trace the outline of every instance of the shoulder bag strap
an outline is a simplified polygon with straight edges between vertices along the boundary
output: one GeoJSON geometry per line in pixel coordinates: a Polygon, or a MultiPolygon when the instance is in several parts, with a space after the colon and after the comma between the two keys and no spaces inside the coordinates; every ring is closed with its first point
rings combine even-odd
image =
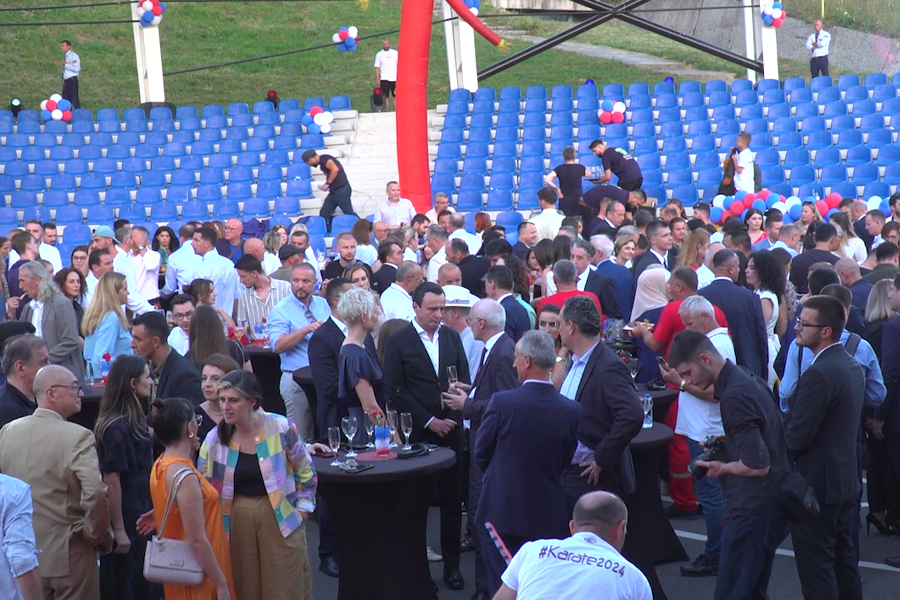
{"type": "Polygon", "coordinates": [[[854,357],[861,339],[859,335],[852,332],[848,337],[847,341],[844,347],[847,353],[852,357],[854,357]]]}
{"type": "Polygon", "coordinates": [[[175,496],[182,482],[191,475],[197,475],[193,468],[185,467],[177,472],[173,477],[172,484],[171,484],[162,520],[158,529],[158,535],[160,535],[164,529],[171,510],[173,506],[175,496]]]}

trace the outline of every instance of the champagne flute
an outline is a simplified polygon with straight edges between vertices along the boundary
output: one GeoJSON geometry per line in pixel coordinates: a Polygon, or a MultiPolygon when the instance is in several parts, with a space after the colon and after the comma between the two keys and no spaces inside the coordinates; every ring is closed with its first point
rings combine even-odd
{"type": "Polygon", "coordinates": [[[335,426],[329,426],[327,432],[329,445],[334,455],[334,459],[330,464],[330,466],[338,466],[341,464],[338,458],[338,452],[341,442],[341,432],[339,427],[335,426]]]}
{"type": "Polygon", "coordinates": [[[412,414],[405,412],[400,415],[401,417],[401,428],[404,435],[406,439],[406,444],[401,448],[404,450],[410,450],[411,448],[409,441],[410,436],[412,432],[413,427],[412,414]]]}
{"type": "Polygon", "coordinates": [[[393,440],[397,432],[398,424],[398,414],[396,410],[388,410],[387,416],[388,424],[391,436],[391,442],[390,446],[394,448],[398,447],[393,441],[393,440]]]}
{"type": "Polygon", "coordinates": [[[375,423],[372,417],[369,413],[366,413],[365,418],[365,428],[367,435],[367,441],[366,448],[375,448],[372,438],[374,431],[375,423]]]}
{"type": "Polygon", "coordinates": [[[638,358],[634,357],[629,357],[627,360],[627,366],[630,374],[634,383],[636,381],[636,377],[639,372],[640,368],[640,362],[638,358]]]}
{"type": "Polygon", "coordinates": [[[458,382],[458,372],[456,366],[448,366],[447,371],[449,387],[451,388],[455,386],[458,382]]]}
{"type": "Polygon", "coordinates": [[[353,451],[353,440],[358,428],[358,421],[355,416],[343,417],[341,427],[344,434],[347,437],[349,449],[345,456],[348,458],[353,458],[357,456],[357,453],[353,451]]]}

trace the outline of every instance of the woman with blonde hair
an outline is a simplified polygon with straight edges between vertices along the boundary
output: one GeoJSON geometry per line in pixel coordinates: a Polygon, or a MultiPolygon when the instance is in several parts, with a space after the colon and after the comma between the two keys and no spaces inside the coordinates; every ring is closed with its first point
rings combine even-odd
{"type": "Polygon", "coordinates": [[[631,268],[637,245],[632,235],[618,235],[615,241],[614,257],[616,263],[627,268],[631,268]]]}
{"type": "Polygon", "coordinates": [[[82,333],[85,339],[83,355],[88,364],[93,368],[95,374],[100,375],[104,355],[109,354],[113,359],[122,355],[131,354],[131,336],[128,329],[128,323],[121,307],[127,300],[128,291],[125,276],[112,271],[102,275],[96,286],[93,297],[85,312],[82,322],[82,333]]]}
{"type": "Polygon", "coordinates": [[[836,229],[841,240],[841,252],[843,257],[851,258],[859,264],[865,261],[868,255],[865,244],[856,234],[850,222],[849,217],[844,213],[838,212],[831,215],[828,220],[836,229]]]}
{"type": "Polygon", "coordinates": [[[801,232],[805,236],[810,226],[813,222],[824,222],[815,203],[810,201],[802,202],[801,211],[801,217],[795,224],[801,232]]]}
{"type": "Polygon", "coordinates": [[[281,267],[281,263],[278,257],[279,250],[283,246],[284,226],[277,226],[276,228],[266,233],[263,237],[263,242],[265,251],[262,263],[263,271],[267,276],[281,267]]]}
{"type": "Polygon", "coordinates": [[[677,260],[677,266],[688,266],[695,270],[704,263],[706,251],[709,245],[710,235],[706,229],[699,228],[689,233],[679,254],[677,260]]]}

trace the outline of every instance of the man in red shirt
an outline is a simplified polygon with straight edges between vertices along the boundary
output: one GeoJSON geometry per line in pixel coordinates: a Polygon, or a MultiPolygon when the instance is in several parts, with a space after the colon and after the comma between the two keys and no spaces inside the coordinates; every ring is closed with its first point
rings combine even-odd
{"type": "Polygon", "coordinates": [[[571,260],[564,259],[556,262],[553,267],[554,280],[557,288],[557,292],[542,299],[538,306],[537,313],[539,314],[545,305],[550,304],[554,304],[561,307],[569,297],[578,296],[587,296],[591,298],[601,313],[601,319],[605,318],[600,302],[594,293],[577,290],[578,273],[575,265],[571,260]]]}
{"type": "MultiPolygon", "coordinates": [[[[641,324],[634,324],[633,337],[640,337],[649,348],[656,352],[663,351],[663,356],[667,358],[669,348],[676,334],[685,329],[679,313],[679,307],[686,298],[697,295],[698,279],[695,271],[691,267],[684,266],[674,269],[666,283],[666,294],[671,300],[663,309],[658,322],[652,332],[641,324]]],[[[674,503],[667,511],[667,515],[671,517],[695,516],[700,514],[697,499],[693,491],[693,480],[686,467],[690,464],[690,456],[685,437],[676,433],[668,449],[668,458],[670,474],[669,481],[670,495],[674,503]]],[[[678,408],[677,397],[665,414],[664,423],[675,430],[678,408]]],[[[727,327],[727,320],[719,307],[714,307],[716,320],[720,326],[727,327]]]]}

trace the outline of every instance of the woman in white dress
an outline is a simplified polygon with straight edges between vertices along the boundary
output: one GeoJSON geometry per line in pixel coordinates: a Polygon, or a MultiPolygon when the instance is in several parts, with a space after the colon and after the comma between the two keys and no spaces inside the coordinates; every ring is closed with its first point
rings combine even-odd
{"type": "Polygon", "coordinates": [[[768,385],[773,388],[778,379],[774,369],[774,361],[781,347],[780,340],[787,326],[787,309],[784,297],[785,280],[783,274],[783,269],[770,253],[765,251],[756,253],[750,255],[746,272],[747,284],[752,287],[760,297],[764,319],[766,326],[768,342],[768,385]]]}

